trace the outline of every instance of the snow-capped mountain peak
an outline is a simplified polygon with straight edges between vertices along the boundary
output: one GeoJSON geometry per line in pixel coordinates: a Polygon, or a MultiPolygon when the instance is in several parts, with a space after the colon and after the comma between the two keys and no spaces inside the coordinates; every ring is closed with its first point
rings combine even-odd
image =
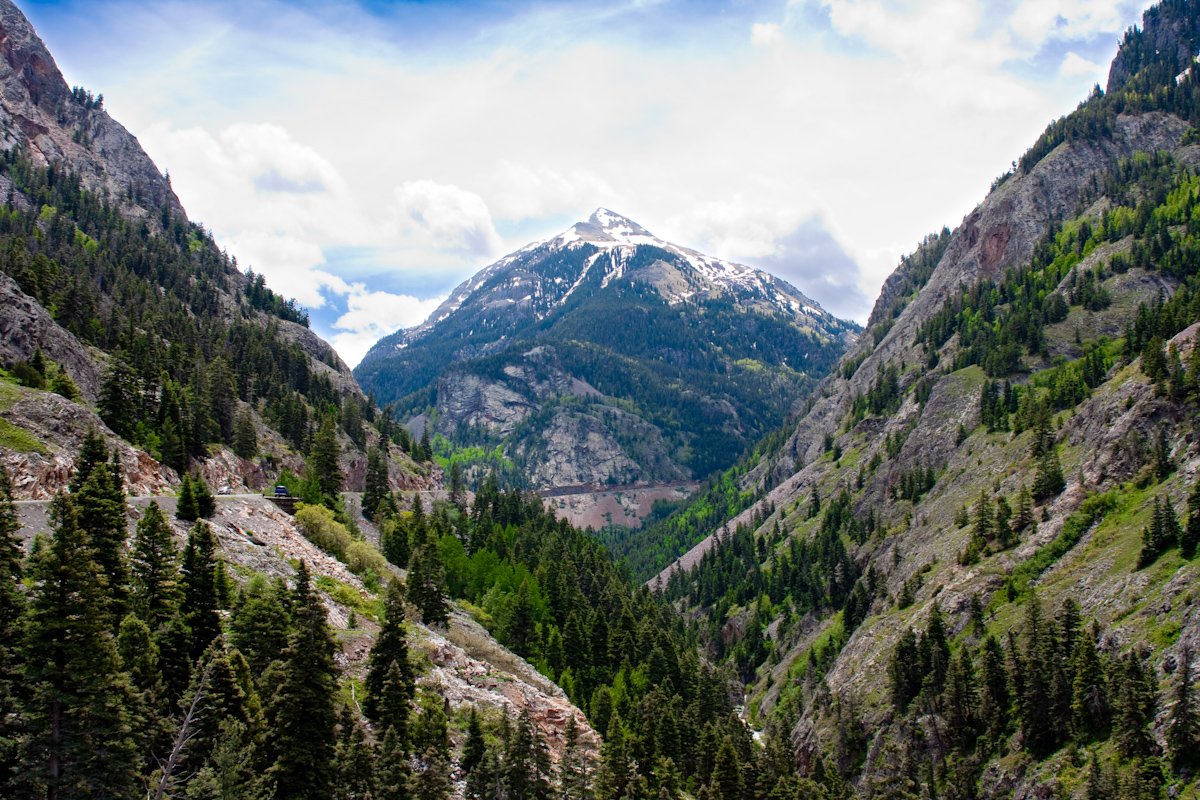
{"type": "Polygon", "coordinates": [[[842,324],[795,288],[770,274],[659,239],[635,221],[603,207],[557,236],[532,243],[496,261],[459,286],[425,323],[395,336],[391,346],[401,350],[455,318],[465,325],[468,318],[487,328],[507,328],[513,336],[522,325],[539,322],[596,291],[603,291],[615,282],[628,282],[651,287],[670,305],[699,302],[723,296],[748,309],[789,317],[797,325],[841,330],[842,324]]]}

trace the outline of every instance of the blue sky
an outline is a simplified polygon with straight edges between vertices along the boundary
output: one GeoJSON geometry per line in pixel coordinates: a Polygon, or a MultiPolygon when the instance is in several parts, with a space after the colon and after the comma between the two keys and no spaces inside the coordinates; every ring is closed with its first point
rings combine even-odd
{"type": "Polygon", "coordinates": [[[562,230],[601,205],[625,214],[665,239],[781,274],[838,315],[864,321],[882,280],[925,234],[960,221],[1052,118],[1071,110],[1105,74],[1120,35],[1149,3],[1138,0],[785,0],[778,2],[371,2],[18,0],[54,53],[69,82],[104,94],[109,111],[133,132],[171,179],[191,217],[207,225],[230,254],[312,309],[314,327],[353,365],[379,336],[421,320],[453,286],[506,252],[562,230]]]}

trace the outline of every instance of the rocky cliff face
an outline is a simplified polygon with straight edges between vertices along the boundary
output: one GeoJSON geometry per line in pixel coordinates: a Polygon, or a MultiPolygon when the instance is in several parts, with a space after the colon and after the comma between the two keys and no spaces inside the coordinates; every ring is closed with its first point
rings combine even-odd
{"type": "Polygon", "coordinates": [[[65,164],[80,174],[88,188],[110,198],[132,216],[146,218],[152,225],[163,208],[179,216],[184,211],[166,179],[141,148],[135,137],[106,113],[101,102],[82,93],[72,93],[49,52],[23,13],[9,0],[0,3],[0,148],[24,147],[42,164],[65,164]]]}

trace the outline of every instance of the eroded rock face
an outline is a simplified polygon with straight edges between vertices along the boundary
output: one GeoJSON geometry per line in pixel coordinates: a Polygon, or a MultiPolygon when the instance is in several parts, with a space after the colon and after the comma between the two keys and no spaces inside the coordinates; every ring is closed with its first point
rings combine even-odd
{"type": "Polygon", "coordinates": [[[52,57],[22,12],[10,0],[0,0],[0,147],[26,146],[34,159],[44,164],[67,161],[89,189],[106,195],[131,216],[157,226],[156,211],[165,207],[178,217],[184,212],[169,183],[142,149],[136,138],[93,102],[91,108],[72,94],[52,57]]]}
{"type": "Polygon", "coordinates": [[[489,380],[476,374],[457,372],[442,377],[438,383],[438,413],[447,425],[485,428],[501,437],[510,435],[519,423],[535,410],[536,406],[532,401],[499,381],[489,380]]]}
{"type": "Polygon", "coordinates": [[[110,450],[116,449],[122,465],[126,491],[131,494],[142,495],[174,491],[179,482],[174,471],[160,464],[143,451],[131,446],[111,432],[94,412],[52,393],[29,390],[23,390],[19,399],[0,415],[29,432],[42,446],[43,452],[19,453],[0,448],[0,458],[12,479],[15,499],[47,499],[68,486],[75,458],[85,436],[93,430],[103,433],[110,450]]]}
{"type": "Polygon", "coordinates": [[[94,401],[98,393],[101,380],[101,372],[98,366],[99,353],[91,352],[70,333],[58,325],[44,308],[34,299],[23,292],[12,278],[0,271],[0,363],[7,366],[31,358],[39,348],[47,358],[63,368],[76,384],[85,398],[94,401]]]}

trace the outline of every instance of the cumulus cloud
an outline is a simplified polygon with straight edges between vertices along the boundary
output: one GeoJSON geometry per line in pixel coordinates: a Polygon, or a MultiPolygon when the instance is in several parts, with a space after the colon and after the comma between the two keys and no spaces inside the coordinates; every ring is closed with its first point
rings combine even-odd
{"type": "Polygon", "coordinates": [[[492,171],[486,183],[491,209],[502,219],[516,220],[560,215],[593,205],[624,206],[626,199],[605,180],[589,169],[577,167],[561,171],[548,166],[514,162],[504,158],[492,171]]]}
{"type": "Polygon", "coordinates": [[[1072,51],[1067,53],[1060,64],[1059,70],[1060,74],[1070,77],[1079,76],[1093,76],[1098,79],[1104,75],[1107,71],[1106,67],[1085,58],[1072,51]]]}
{"type": "Polygon", "coordinates": [[[628,4],[604,5],[605,25],[584,24],[574,6],[510,4],[501,25],[464,18],[461,35],[449,9],[428,29],[399,30],[355,0],[328,8],[264,0],[256,4],[98,4],[86,34],[115,42],[89,63],[70,64],[69,79],[104,88],[107,104],[170,173],[191,218],[203,221],[240,262],[266,274],[272,286],[315,308],[317,329],[346,303],[345,327],[329,329],[351,362],[367,338],[419,320],[427,298],[537,236],[554,234],[598,206],[612,207],[672,241],[777,271],[830,309],[864,320],[868,303],[889,271],[927,232],[954,225],[1049,122],[1083,98],[1119,35],[1147,0],[792,0],[781,18],[778,4],[735,4],[736,25],[702,12],[662,43],[637,21],[678,10],[652,3],[621,16],[628,4]],[[1035,76],[1030,65],[1045,61],[1050,70],[1035,76]]]}
{"type": "Polygon", "coordinates": [[[770,22],[766,23],[754,23],[751,27],[751,43],[756,46],[768,46],[778,41],[782,38],[782,27],[777,23],[770,22]]]}
{"type": "Polygon", "coordinates": [[[421,324],[444,300],[445,296],[421,300],[413,296],[370,290],[360,282],[350,286],[347,301],[347,311],[332,324],[336,332],[331,339],[331,343],[343,359],[351,366],[356,366],[374,343],[397,330],[421,324]]]}
{"type": "Polygon", "coordinates": [[[783,278],[822,304],[825,309],[842,318],[865,320],[871,308],[871,297],[863,287],[870,281],[855,259],[837,240],[818,215],[806,215],[796,209],[760,207],[742,196],[730,200],[707,203],[688,218],[678,220],[687,240],[716,255],[761,269],[783,278]]]}
{"type": "Polygon", "coordinates": [[[469,254],[484,257],[495,255],[501,246],[501,240],[495,229],[487,206],[479,195],[456,186],[423,179],[405,182],[395,188],[393,212],[395,223],[400,235],[418,244],[440,249],[459,251],[469,254]]]}

